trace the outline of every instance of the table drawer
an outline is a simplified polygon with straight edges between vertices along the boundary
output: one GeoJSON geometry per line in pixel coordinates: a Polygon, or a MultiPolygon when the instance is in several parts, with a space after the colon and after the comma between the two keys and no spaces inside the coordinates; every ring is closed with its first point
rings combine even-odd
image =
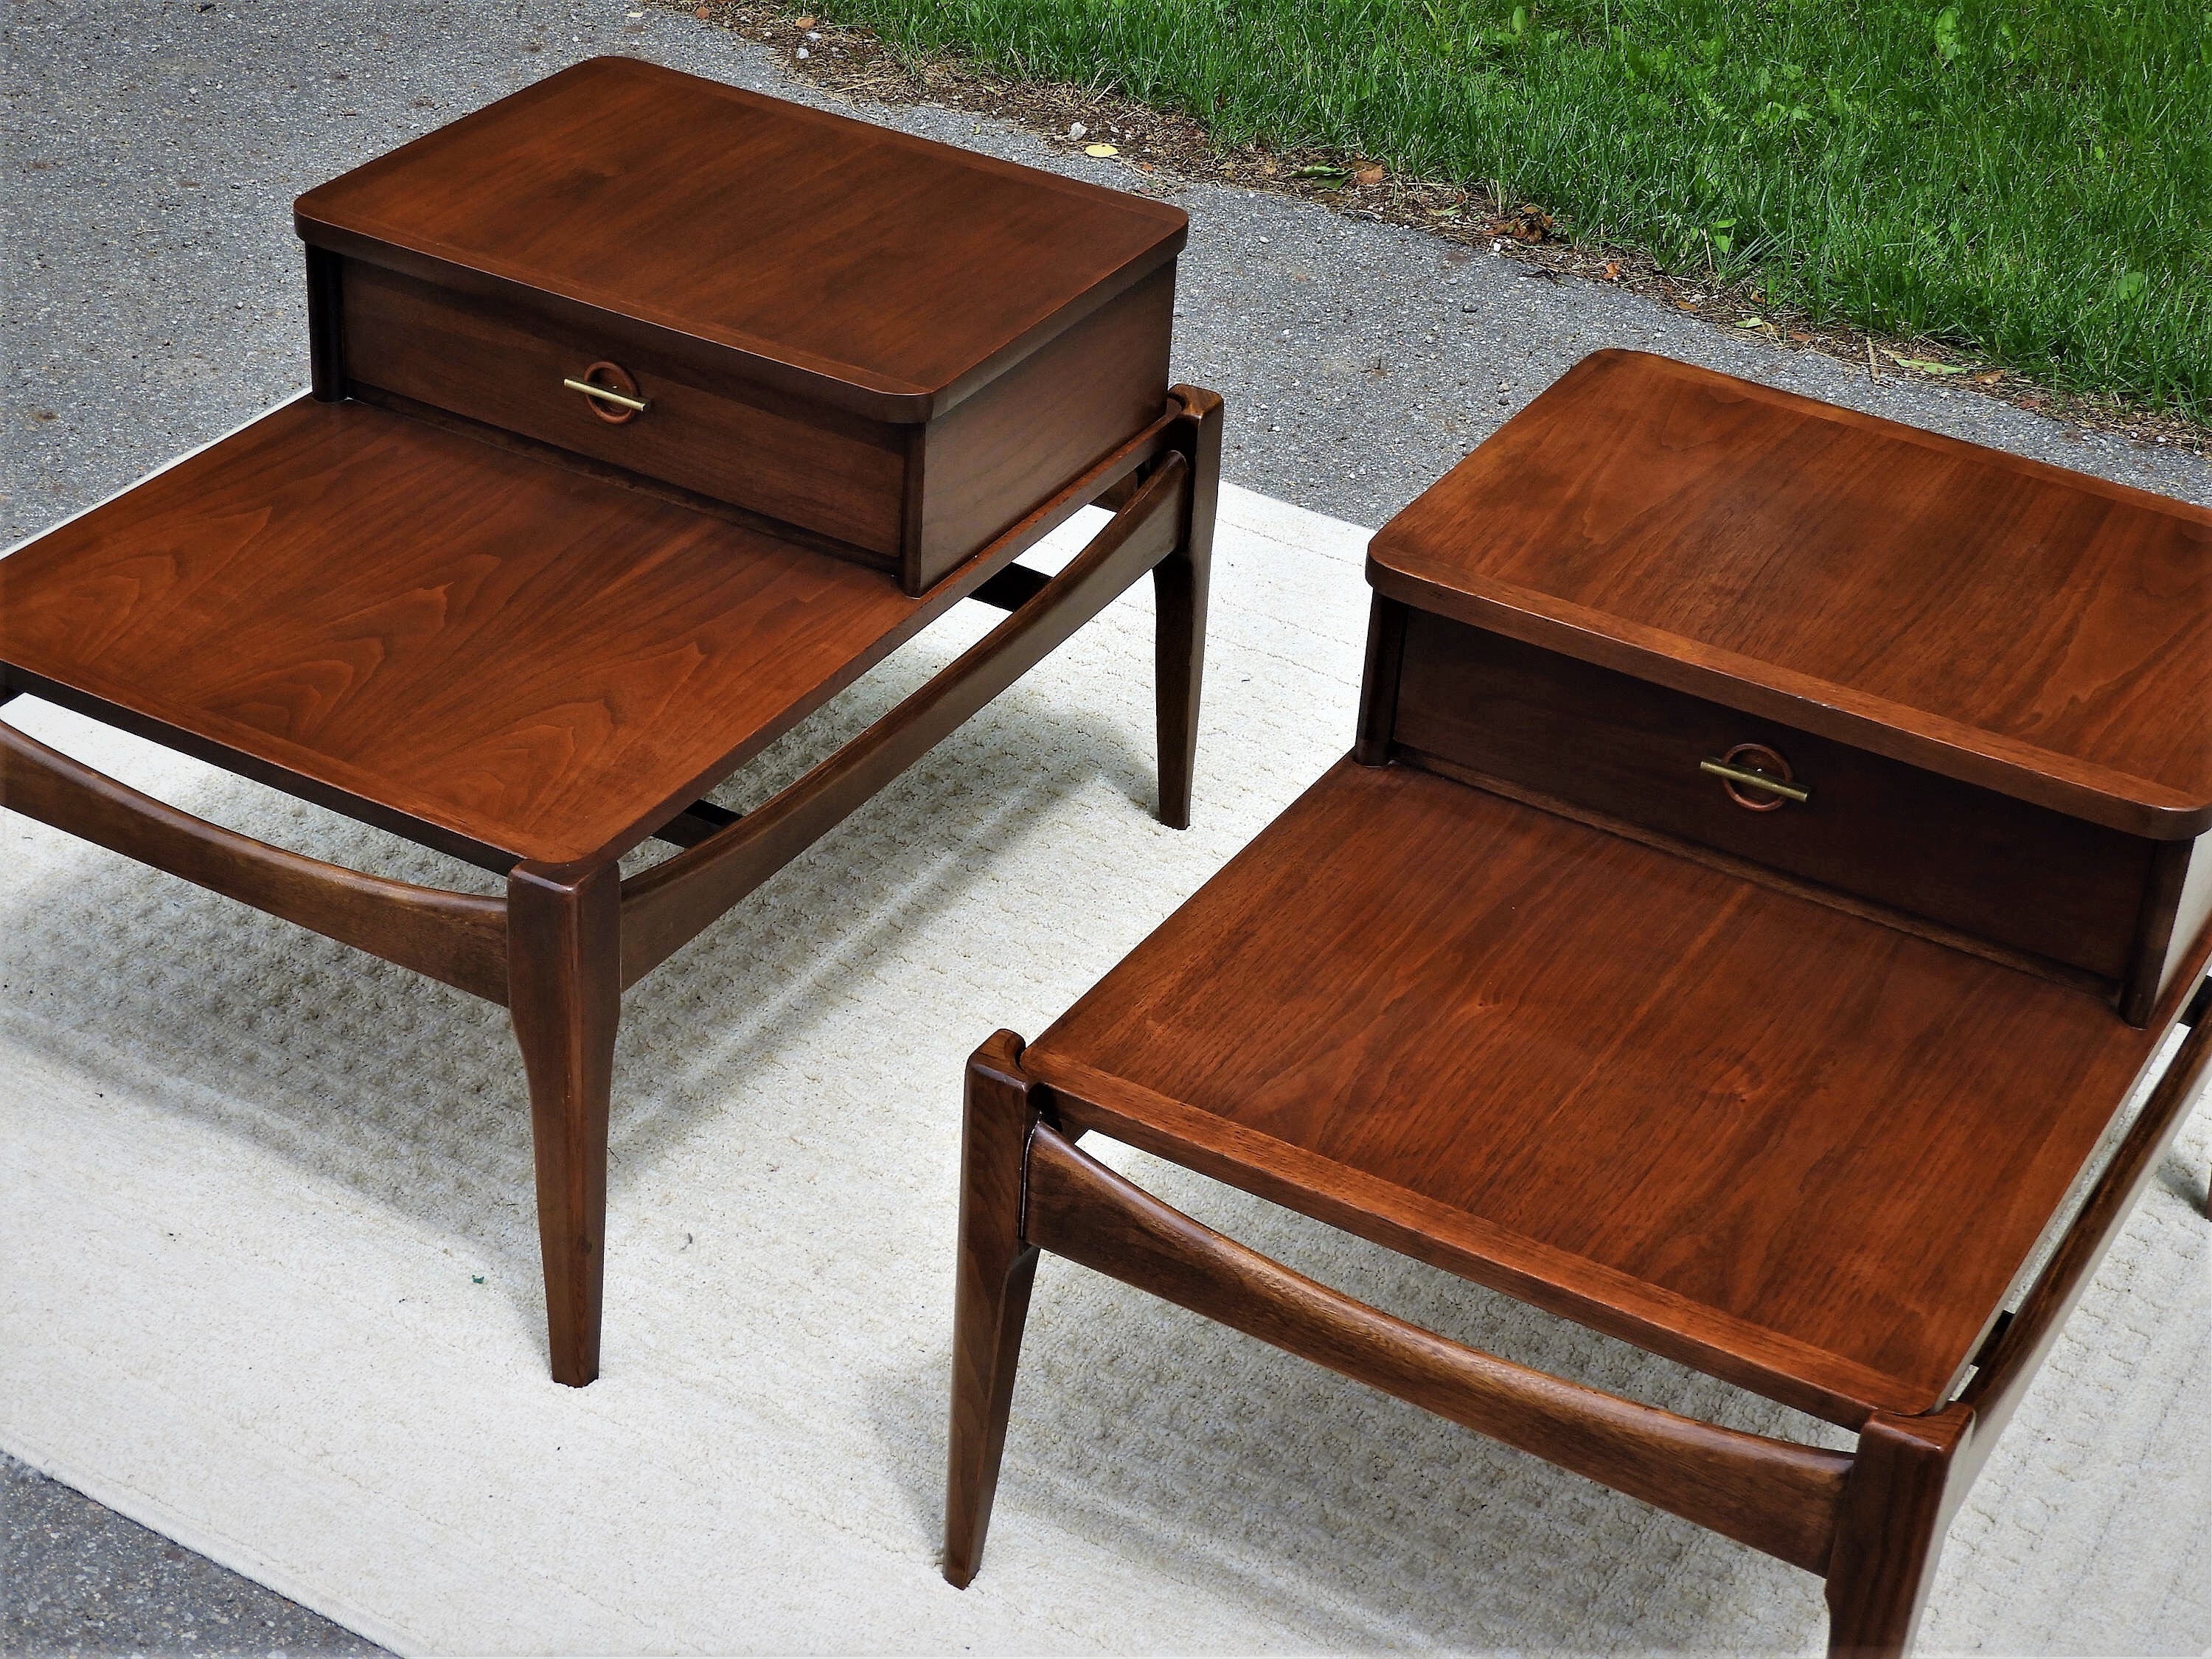
{"type": "MultiPolygon", "coordinates": [[[[850,546],[868,562],[895,566],[901,551],[908,447],[903,429],[740,385],[716,384],[673,351],[640,347],[634,335],[620,342],[586,337],[572,326],[356,261],[347,261],[341,289],[345,374],[349,385],[380,389],[496,426],[826,535],[850,546]],[[562,385],[602,362],[618,365],[635,387],[642,413],[596,401],[562,385]]],[[[596,380],[620,385],[604,369],[596,380]]]]}
{"type": "MultiPolygon", "coordinates": [[[[2118,982],[2128,976],[2158,844],[1973,787],[1829,739],[1425,612],[1408,613],[1393,737],[1395,744],[1558,799],[1708,847],[2118,982]],[[1784,762],[1802,802],[1701,770],[1747,745],[1760,745],[1784,762]]],[[[1779,775],[1772,760],[1741,755],[1747,769],[1779,775]]]]}

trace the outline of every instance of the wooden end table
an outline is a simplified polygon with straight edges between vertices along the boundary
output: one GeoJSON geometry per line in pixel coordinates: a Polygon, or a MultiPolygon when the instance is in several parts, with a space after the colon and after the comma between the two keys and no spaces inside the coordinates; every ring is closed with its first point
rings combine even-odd
{"type": "Polygon", "coordinates": [[[1896,1654],[1908,1644],[1947,1523],[2172,1136],[2212,1055],[2206,867],[2212,823],[2212,514],[1634,353],[1589,358],[1375,538],[1369,572],[1377,594],[1358,746],[1032,1045],[1001,1030],[969,1072],[945,1571],[965,1584],[981,1556],[1037,1252],[1059,1253],[1824,1577],[1833,1653],[1896,1654]],[[1856,1432],[1849,1454],[1720,1428],[1522,1367],[1413,1328],[1282,1267],[1167,1207],[1079,1148],[1088,1132],[1123,1141],[1856,1432]],[[2191,1030],[2074,1212],[2065,1195],[2178,1024],[2191,1030]]]}
{"type": "Polygon", "coordinates": [[[197,821],[0,724],[0,804],[510,1008],[529,1079],[553,1376],[581,1386],[598,1374],[611,1065],[621,994],[890,781],[1149,571],[1158,596],[1160,817],[1188,823],[1221,428],[1219,399],[1166,381],[1179,211],[625,60],[603,58],[563,72],[304,197],[316,389],[0,560],[0,700],[37,696],[504,875],[504,899],[439,890],[350,872],[197,821]],[[969,598],[1012,612],[993,632],[836,754],[742,818],[703,796],[917,630],[969,598]],[[1079,556],[1049,579],[1015,558],[1093,502],[1114,511],[1079,556]],[[624,881],[617,860],[654,836],[684,850],[624,881]]]}

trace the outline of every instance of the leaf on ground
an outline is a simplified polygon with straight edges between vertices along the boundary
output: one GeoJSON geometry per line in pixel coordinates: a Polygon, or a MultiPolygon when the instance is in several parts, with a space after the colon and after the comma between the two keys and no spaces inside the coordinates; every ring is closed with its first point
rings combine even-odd
{"type": "Polygon", "coordinates": [[[1760,328],[1767,325],[1763,319],[1754,316],[1737,319],[1735,325],[1741,328],[1760,328]]]}
{"type": "Polygon", "coordinates": [[[1294,177],[1314,179],[1340,179],[1350,176],[1349,170],[1342,167],[1321,165],[1300,167],[1292,173],[1294,177]]]}
{"type": "Polygon", "coordinates": [[[1790,340],[1800,343],[1811,343],[1813,337],[1811,334],[1798,331],[1791,331],[1789,335],[1790,340]]]}
{"type": "Polygon", "coordinates": [[[1675,301],[1676,308],[1684,312],[1695,312],[1698,308],[1696,302],[1684,301],[1675,301]]]}
{"type": "Polygon", "coordinates": [[[1972,374],[1971,378],[1973,383],[1985,386],[1996,384],[2003,378],[2003,370],[1993,369],[1972,374]]]}
{"type": "Polygon", "coordinates": [[[813,15],[803,15],[793,20],[793,27],[801,29],[813,28],[818,21],[813,15]]]}
{"type": "Polygon", "coordinates": [[[1090,156],[1098,158],[1112,157],[1119,154],[1118,148],[1109,143],[1100,143],[1086,145],[1085,153],[1090,156]]]}
{"type": "Polygon", "coordinates": [[[1620,276],[1620,265],[1618,261],[1607,261],[1604,267],[1601,275],[1601,280],[1611,281],[1618,281],[1620,276]]]}
{"type": "Polygon", "coordinates": [[[1371,164],[1358,169],[1353,175],[1357,182],[1363,185],[1373,185],[1382,183],[1385,176],[1385,170],[1380,164],[1371,164]]]}
{"type": "Polygon", "coordinates": [[[1943,375],[1964,374],[1969,372],[1966,366],[1946,363],[1933,360],[1908,357],[1892,352],[1885,351],[1884,355],[1888,356],[1900,366],[1934,374],[1943,375]]]}
{"type": "Polygon", "coordinates": [[[1542,243],[1548,239],[1553,225],[1553,217],[1533,205],[1524,204],[1515,213],[1495,220],[1489,227],[1489,234],[1529,244],[1542,243]]]}

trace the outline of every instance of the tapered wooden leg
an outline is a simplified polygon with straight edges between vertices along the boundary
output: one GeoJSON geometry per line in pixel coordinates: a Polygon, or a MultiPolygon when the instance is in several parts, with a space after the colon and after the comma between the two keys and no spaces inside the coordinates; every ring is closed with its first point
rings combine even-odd
{"type": "Polygon", "coordinates": [[[1158,754],[1158,817],[1163,823],[1177,829],[1188,827],[1199,720],[1213,533],[1218,505],[1223,416],[1222,401],[1212,392],[1179,386],[1175,394],[1184,402],[1186,415],[1173,430],[1190,468],[1188,513],[1176,551],[1154,568],[1158,754]]]}
{"type": "Polygon", "coordinates": [[[1877,1414],[1862,1429],[1857,1452],[1842,1497],[1837,1536],[1826,1577],[1831,1659],[1892,1659],[1905,1653],[1911,1642],[1942,1541],[1946,1492],[1954,1457],[1972,1433],[1973,1413],[1961,1404],[1929,1417],[1909,1418],[1877,1414]]]}
{"type": "Polygon", "coordinates": [[[1022,1337],[1037,1256],[1020,1237],[1021,1199],[1027,1140],[1036,1117],[1018,1066],[1021,1039],[1002,1030],[970,1056],[967,1075],[957,1267],[944,1573],[954,1587],[965,1588],[979,1568],[998,1480],[1022,1337]]]}
{"type": "Polygon", "coordinates": [[[583,872],[521,865],[509,877],[509,1000],[531,1091],[538,1213],[553,1379],[579,1388],[599,1375],[609,1114],[612,1053],[619,1017],[619,873],[612,864],[583,872]]]}

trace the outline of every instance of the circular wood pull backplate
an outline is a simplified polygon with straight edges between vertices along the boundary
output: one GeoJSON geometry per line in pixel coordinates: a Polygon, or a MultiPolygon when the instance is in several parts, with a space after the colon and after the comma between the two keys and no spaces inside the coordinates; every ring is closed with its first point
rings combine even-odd
{"type": "Polygon", "coordinates": [[[576,380],[564,380],[563,385],[580,392],[592,414],[609,424],[623,424],[635,419],[646,407],[635,379],[625,368],[610,361],[602,360],[590,364],[576,380]],[[616,394],[609,398],[593,395],[591,387],[616,394]]]}
{"type": "MultiPolygon", "coordinates": [[[[1795,775],[1786,759],[1777,750],[1762,744],[1748,743],[1731,747],[1722,759],[1724,766],[1763,775],[1784,785],[1792,782],[1795,775]]],[[[1793,798],[1802,799],[1802,792],[1794,790],[1789,794],[1757,790],[1755,786],[1749,791],[1735,780],[1722,775],[1721,786],[1733,802],[1746,811],[1764,813],[1780,810],[1793,798]]]]}

